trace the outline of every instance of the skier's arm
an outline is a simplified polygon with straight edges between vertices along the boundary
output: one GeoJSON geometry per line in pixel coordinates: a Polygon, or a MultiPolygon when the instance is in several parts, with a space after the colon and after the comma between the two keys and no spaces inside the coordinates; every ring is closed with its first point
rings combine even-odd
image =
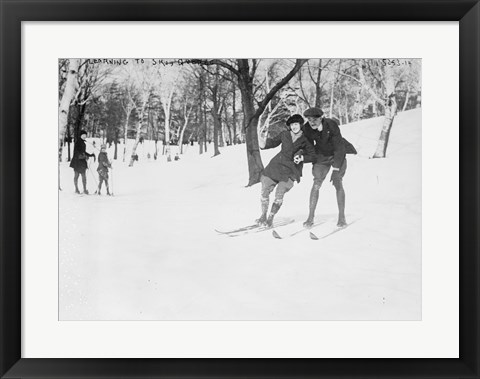
{"type": "Polygon", "coordinates": [[[267,138],[264,146],[263,149],[267,149],[274,148],[280,145],[282,141],[281,136],[282,133],[279,133],[278,135],[272,138],[267,138]]]}
{"type": "Polygon", "coordinates": [[[304,161],[304,153],[303,149],[299,149],[294,155],[294,159],[293,159],[295,164],[298,164],[304,161]]]}
{"type": "Polygon", "coordinates": [[[313,146],[309,141],[310,140],[306,139],[302,146],[303,150],[304,163],[315,163],[316,159],[316,155],[315,150],[313,146]]]}
{"type": "Polygon", "coordinates": [[[331,137],[334,148],[334,158],[333,169],[339,169],[345,160],[346,152],[345,144],[343,139],[339,128],[336,122],[332,120],[328,120],[331,137]]]}
{"type": "Polygon", "coordinates": [[[266,128],[260,128],[258,131],[258,135],[259,147],[260,149],[264,149],[266,144],[268,133],[268,129],[266,128]]]}

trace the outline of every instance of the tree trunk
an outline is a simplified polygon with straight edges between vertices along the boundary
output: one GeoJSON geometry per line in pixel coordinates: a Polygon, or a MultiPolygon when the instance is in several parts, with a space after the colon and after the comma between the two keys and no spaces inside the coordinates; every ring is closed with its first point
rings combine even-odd
{"type": "Polygon", "coordinates": [[[80,137],[79,135],[81,128],[82,121],[83,121],[86,108],[86,103],[84,103],[84,104],[76,106],[77,111],[75,120],[74,129],[74,138],[76,139],[80,137]]]}
{"type": "Polygon", "coordinates": [[[315,90],[316,94],[315,101],[315,107],[320,108],[322,108],[321,97],[321,88],[320,81],[321,83],[322,65],[322,59],[319,59],[319,66],[317,76],[317,80],[315,83],[315,90]]]}
{"type": "Polygon", "coordinates": [[[227,145],[232,145],[232,137],[231,128],[229,125],[228,119],[228,115],[227,106],[224,106],[225,122],[225,127],[228,134],[228,140],[227,145]]]}
{"type": "Polygon", "coordinates": [[[409,93],[410,87],[407,87],[407,89],[405,95],[405,101],[403,105],[402,112],[406,110],[408,103],[409,97],[409,93]]]}
{"type": "Polygon", "coordinates": [[[244,114],[244,126],[246,142],[247,156],[247,160],[249,172],[249,180],[247,186],[248,187],[260,182],[260,178],[264,168],[259,150],[257,129],[258,121],[258,116],[255,116],[254,102],[253,95],[253,91],[248,91],[248,82],[246,83],[240,83],[240,87],[244,114]]]}
{"type": "MultiPolygon", "coordinates": [[[[333,114],[334,96],[334,91],[339,74],[337,73],[337,74],[333,82],[331,91],[330,100],[330,113],[329,111],[330,116],[329,117],[331,118],[333,114]]],[[[342,60],[340,58],[338,66],[338,72],[340,72],[342,60]]]]}
{"type": "Polygon", "coordinates": [[[128,128],[129,120],[132,109],[128,108],[127,107],[126,114],[126,119],[124,127],[124,145],[123,158],[123,162],[125,162],[126,155],[126,151],[128,135],[128,128]]]}
{"type": "Polygon", "coordinates": [[[170,140],[170,104],[168,104],[168,106],[164,105],[165,121],[165,125],[164,129],[165,131],[165,153],[167,156],[167,161],[169,162],[171,161],[170,140]]]}
{"type": "Polygon", "coordinates": [[[224,129],[224,124],[221,119],[221,117],[219,114],[217,135],[218,139],[218,145],[219,147],[223,147],[225,146],[224,129]]]}
{"type": "Polygon", "coordinates": [[[214,151],[213,157],[220,155],[219,146],[219,141],[221,133],[221,123],[220,116],[218,110],[214,104],[214,108],[212,110],[212,114],[214,125],[213,133],[214,151]]]}
{"type": "Polygon", "coordinates": [[[135,159],[136,150],[140,140],[141,134],[145,113],[145,111],[146,105],[148,101],[148,96],[147,98],[143,103],[141,109],[139,113],[139,118],[136,130],[136,136],[133,148],[132,149],[129,167],[132,167],[134,163],[135,159]]]}
{"type": "Polygon", "coordinates": [[[190,112],[193,107],[187,112],[187,107],[185,104],[184,111],[184,123],[181,129],[180,135],[179,138],[179,142],[178,142],[180,150],[180,154],[183,154],[183,140],[185,131],[188,124],[188,123],[190,112]]]}
{"type": "Polygon", "coordinates": [[[334,83],[333,81],[331,90],[330,99],[329,116],[329,118],[332,118],[333,114],[334,98],[335,81],[336,82],[334,79],[334,83]]]}
{"type": "Polygon", "coordinates": [[[387,93],[387,100],[384,105],[385,109],[385,117],[381,133],[375,154],[374,154],[373,158],[384,158],[388,147],[389,137],[396,113],[397,107],[395,96],[395,88],[393,74],[393,68],[388,65],[384,67],[385,71],[385,86],[387,93]]]}
{"type": "Polygon", "coordinates": [[[198,108],[199,113],[200,123],[198,126],[198,131],[197,136],[199,148],[199,153],[200,155],[204,153],[204,147],[206,149],[205,134],[204,130],[206,127],[205,98],[205,84],[204,80],[205,80],[203,72],[199,75],[199,92],[200,92],[198,108]]]}
{"type": "Polygon", "coordinates": [[[236,92],[235,83],[233,83],[233,88],[232,95],[233,93],[232,105],[233,111],[232,109],[233,114],[232,112],[233,117],[232,118],[233,138],[233,144],[236,144],[237,140],[236,123],[237,123],[236,118],[236,92]]]}
{"type": "Polygon", "coordinates": [[[204,134],[203,138],[204,144],[204,148],[205,154],[208,150],[208,123],[207,119],[206,108],[204,108],[204,131],[203,129],[204,134]]]}
{"type": "Polygon", "coordinates": [[[375,154],[374,154],[373,158],[385,158],[389,140],[389,138],[395,115],[397,107],[394,97],[392,97],[389,102],[389,104],[385,108],[385,117],[381,133],[375,154]]]}
{"type": "Polygon", "coordinates": [[[61,156],[64,142],[65,138],[65,134],[68,121],[68,116],[71,103],[75,95],[76,80],[78,72],[79,64],[79,59],[69,59],[69,70],[67,76],[64,93],[63,92],[62,98],[59,105],[59,148],[59,156],[61,156]]]}

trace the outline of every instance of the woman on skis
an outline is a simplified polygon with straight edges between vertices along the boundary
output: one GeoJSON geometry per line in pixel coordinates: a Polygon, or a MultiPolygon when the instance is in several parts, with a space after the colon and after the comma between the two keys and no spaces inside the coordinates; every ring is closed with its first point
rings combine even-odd
{"type": "Polygon", "coordinates": [[[298,114],[294,114],[287,119],[286,123],[288,130],[284,131],[272,138],[268,138],[268,130],[264,129],[260,130],[259,135],[259,147],[262,149],[274,148],[281,145],[281,150],[270,162],[264,170],[261,179],[261,214],[260,218],[256,220],[257,224],[272,227],[274,217],[282,205],[284,196],[293,186],[295,181],[299,182],[302,175],[303,163],[312,162],[315,158],[315,151],[313,147],[303,134],[304,118],[298,114]],[[269,196],[276,186],[275,198],[268,216],[267,215],[269,204],[269,196]]]}

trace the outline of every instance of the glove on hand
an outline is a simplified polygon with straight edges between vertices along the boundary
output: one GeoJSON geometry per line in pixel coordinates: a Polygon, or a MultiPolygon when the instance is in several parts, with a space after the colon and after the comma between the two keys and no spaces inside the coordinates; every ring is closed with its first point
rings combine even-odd
{"type": "Polygon", "coordinates": [[[330,181],[335,185],[337,183],[341,181],[340,171],[338,170],[333,170],[332,172],[330,181]]]}
{"type": "Polygon", "coordinates": [[[303,160],[304,162],[304,156],[302,155],[295,155],[294,159],[293,159],[295,164],[298,164],[302,162],[303,160]]]}

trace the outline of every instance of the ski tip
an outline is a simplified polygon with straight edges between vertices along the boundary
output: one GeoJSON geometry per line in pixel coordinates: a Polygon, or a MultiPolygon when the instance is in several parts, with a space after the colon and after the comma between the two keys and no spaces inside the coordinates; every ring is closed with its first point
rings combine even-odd
{"type": "Polygon", "coordinates": [[[311,239],[314,240],[319,240],[319,238],[312,232],[309,233],[311,239]]]}
{"type": "Polygon", "coordinates": [[[273,237],[277,239],[282,239],[282,238],[274,229],[272,232],[273,237]]]}

